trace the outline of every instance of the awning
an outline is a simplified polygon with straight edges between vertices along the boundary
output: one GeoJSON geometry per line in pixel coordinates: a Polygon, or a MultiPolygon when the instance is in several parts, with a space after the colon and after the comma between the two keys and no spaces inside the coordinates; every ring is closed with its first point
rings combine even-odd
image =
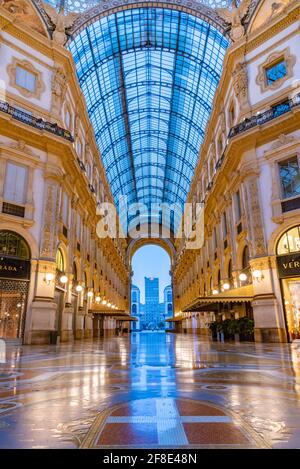
{"type": "Polygon", "coordinates": [[[115,320],[124,321],[134,321],[134,322],[138,321],[138,318],[130,316],[125,316],[125,315],[123,316],[115,316],[114,318],[115,320]]]}
{"type": "Polygon", "coordinates": [[[210,311],[219,311],[219,304],[230,303],[238,303],[249,302],[253,300],[253,285],[248,285],[238,288],[229,290],[215,295],[204,297],[199,297],[195,300],[182,311],[184,312],[210,311]]]}
{"type": "Polygon", "coordinates": [[[184,318],[180,317],[174,317],[166,319],[166,322],[178,322],[182,320],[184,318]]]}

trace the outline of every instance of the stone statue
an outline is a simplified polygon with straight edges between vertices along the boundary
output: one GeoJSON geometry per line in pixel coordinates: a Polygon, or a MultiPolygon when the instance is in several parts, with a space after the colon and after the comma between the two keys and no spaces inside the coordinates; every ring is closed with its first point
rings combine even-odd
{"type": "Polygon", "coordinates": [[[232,0],[231,6],[231,10],[224,8],[217,8],[217,12],[219,16],[231,25],[231,29],[230,36],[234,42],[242,38],[245,34],[245,30],[242,24],[243,19],[247,13],[251,2],[251,0],[242,0],[242,1],[239,7],[237,7],[236,0],[232,0]]]}
{"type": "Polygon", "coordinates": [[[48,4],[44,4],[44,8],[48,16],[55,27],[53,34],[53,41],[62,46],[66,43],[67,39],[66,30],[72,27],[75,21],[79,15],[76,13],[71,13],[67,15],[64,14],[64,8],[59,13],[53,7],[48,4]]]}

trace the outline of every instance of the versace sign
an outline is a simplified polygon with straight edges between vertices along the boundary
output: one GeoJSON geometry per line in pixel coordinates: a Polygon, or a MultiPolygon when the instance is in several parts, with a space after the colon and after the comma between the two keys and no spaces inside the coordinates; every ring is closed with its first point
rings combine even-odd
{"type": "Polygon", "coordinates": [[[279,277],[280,278],[295,277],[300,276],[300,252],[295,253],[287,255],[279,256],[277,258],[277,266],[279,277]]]}
{"type": "Polygon", "coordinates": [[[0,278],[24,279],[29,279],[30,273],[30,261],[10,258],[4,257],[0,257],[0,278]]]}

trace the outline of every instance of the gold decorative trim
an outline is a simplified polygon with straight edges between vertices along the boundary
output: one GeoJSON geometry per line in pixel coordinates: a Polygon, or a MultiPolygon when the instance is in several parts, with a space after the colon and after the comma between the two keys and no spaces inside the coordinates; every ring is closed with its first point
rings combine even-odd
{"type": "Polygon", "coordinates": [[[7,66],[7,72],[9,76],[10,81],[10,85],[18,90],[20,94],[28,98],[33,98],[40,99],[42,93],[45,89],[45,85],[42,79],[42,73],[34,67],[32,63],[26,60],[21,60],[14,57],[13,56],[12,63],[7,66]],[[24,69],[36,77],[36,82],[35,91],[33,92],[21,86],[16,83],[16,71],[17,67],[24,69]]]}
{"type": "Polygon", "coordinates": [[[281,87],[284,82],[293,77],[293,68],[296,62],[296,57],[290,53],[290,48],[288,47],[281,51],[277,51],[270,54],[267,59],[263,63],[259,65],[259,72],[256,78],[256,82],[260,87],[262,93],[269,90],[275,90],[281,87]],[[273,84],[268,84],[266,74],[267,69],[273,65],[282,60],[284,60],[286,64],[286,72],[285,76],[277,80],[273,84]]]}

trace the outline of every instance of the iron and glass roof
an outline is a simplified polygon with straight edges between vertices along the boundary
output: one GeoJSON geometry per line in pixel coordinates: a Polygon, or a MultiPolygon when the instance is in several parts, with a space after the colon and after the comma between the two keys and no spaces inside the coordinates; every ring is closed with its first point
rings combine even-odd
{"type": "Polygon", "coordinates": [[[148,206],[152,203],[184,204],[187,195],[208,120],[210,116],[213,98],[220,78],[224,56],[228,42],[218,30],[201,19],[180,11],[158,8],[136,8],[122,11],[103,17],[85,28],[69,45],[75,61],[79,82],[85,97],[89,113],[113,195],[118,206],[119,195],[127,195],[128,203],[141,202],[148,206]]]}

